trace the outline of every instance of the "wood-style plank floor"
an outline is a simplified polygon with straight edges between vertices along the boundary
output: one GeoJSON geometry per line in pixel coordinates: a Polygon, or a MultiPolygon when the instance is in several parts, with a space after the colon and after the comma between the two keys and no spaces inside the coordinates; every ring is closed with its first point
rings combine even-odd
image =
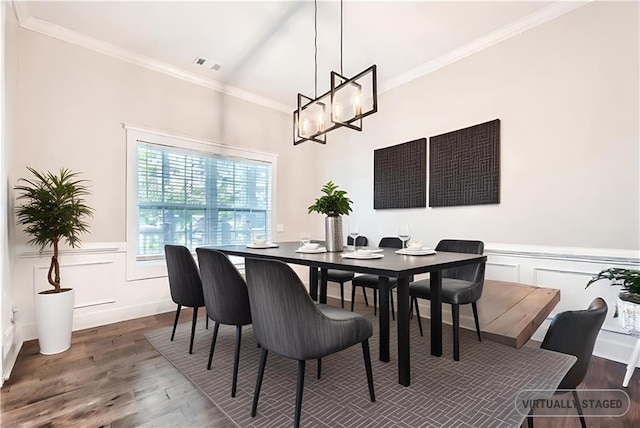
{"type": "MultiPolygon", "coordinates": [[[[56,356],[43,356],[39,354],[37,341],[29,341],[24,344],[10,378],[1,389],[0,427],[131,427],[135,426],[216,427],[234,427],[233,423],[152,347],[144,337],[144,333],[172,325],[174,313],[167,313],[75,332],[71,349],[56,356]]],[[[608,388],[619,389],[625,372],[625,365],[594,357],[585,381],[579,388],[599,389],[608,388]]],[[[632,400],[632,409],[625,417],[604,419],[588,418],[588,427],[640,427],[640,371],[638,369],[626,390],[632,400]]],[[[572,418],[536,418],[535,426],[540,428],[559,427],[580,427],[579,420],[572,418]]],[[[191,317],[191,311],[184,309],[180,321],[187,322],[191,317]]],[[[358,311],[372,310],[359,304],[358,311]]]]}

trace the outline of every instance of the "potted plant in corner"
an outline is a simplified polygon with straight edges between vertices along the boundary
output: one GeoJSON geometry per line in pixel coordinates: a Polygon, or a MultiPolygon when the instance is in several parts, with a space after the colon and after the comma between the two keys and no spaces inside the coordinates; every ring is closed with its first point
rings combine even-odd
{"type": "Polygon", "coordinates": [[[315,203],[308,208],[308,213],[315,212],[326,215],[325,222],[325,238],[327,251],[332,252],[339,252],[343,250],[342,215],[347,215],[352,211],[351,206],[352,201],[346,196],[347,192],[339,189],[331,180],[322,187],[321,191],[324,195],[316,199],[315,203]]]}
{"type": "Polygon", "coordinates": [[[76,247],[80,242],[79,235],[88,231],[88,226],[84,218],[93,216],[94,210],[85,204],[83,197],[90,194],[85,180],[77,179],[78,174],[65,168],[61,169],[58,174],[40,172],[28,167],[35,178],[20,178],[14,189],[20,192],[16,200],[24,201],[22,205],[16,208],[16,220],[18,225],[25,226],[25,232],[32,237],[28,243],[40,246],[40,254],[47,247],[52,246],[53,252],[47,277],[53,289],[37,293],[35,297],[35,310],[40,352],[47,355],[63,352],[70,347],[74,304],[74,292],[72,288],[62,288],[60,279],[59,244],[63,239],[72,247],[76,247]]]}
{"type": "Polygon", "coordinates": [[[619,268],[608,268],[600,272],[587,283],[586,288],[597,281],[604,279],[610,280],[612,285],[618,285],[622,287],[623,291],[618,294],[616,316],[618,316],[620,324],[625,331],[634,334],[640,334],[640,270],[619,268]]]}

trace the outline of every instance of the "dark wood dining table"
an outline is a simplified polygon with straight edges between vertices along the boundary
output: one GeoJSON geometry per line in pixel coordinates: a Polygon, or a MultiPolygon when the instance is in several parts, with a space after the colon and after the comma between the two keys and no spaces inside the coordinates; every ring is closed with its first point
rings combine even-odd
{"type": "Polygon", "coordinates": [[[409,281],[414,274],[430,273],[430,294],[431,354],[439,358],[442,354],[442,313],[441,288],[442,270],[453,267],[486,262],[486,256],[475,254],[439,252],[432,255],[416,256],[395,254],[396,249],[384,248],[384,257],[375,259],[359,259],[343,258],[341,252],[329,252],[312,254],[295,252],[299,247],[299,242],[280,242],[277,248],[249,248],[244,245],[224,246],[205,246],[233,256],[278,260],[283,262],[310,267],[309,281],[311,297],[321,303],[326,303],[327,287],[327,269],[336,269],[358,273],[379,275],[379,360],[386,362],[390,361],[389,344],[389,278],[397,278],[397,336],[398,358],[398,377],[400,385],[410,386],[409,318],[410,314],[409,281]],[[318,296],[318,282],[320,287],[318,296]]]}

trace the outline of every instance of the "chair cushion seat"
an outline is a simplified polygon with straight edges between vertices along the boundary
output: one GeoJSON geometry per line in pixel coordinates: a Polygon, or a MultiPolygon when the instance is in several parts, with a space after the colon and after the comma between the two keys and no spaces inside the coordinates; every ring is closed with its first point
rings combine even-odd
{"type": "Polygon", "coordinates": [[[350,281],[354,278],[354,272],[343,271],[339,270],[329,269],[327,273],[327,281],[332,282],[342,283],[350,281]]]}
{"type": "Polygon", "coordinates": [[[333,324],[330,329],[325,330],[325,334],[323,338],[323,349],[318,349],[310,350],[304,355],[302,359],[316,359],[347,348],[353,345],[361,342],[371,337],[373,333],[373,328],[371,322],[359,314],[336,307],[324,304],[315,304],[319,311],[333,324]],[[327,333],[331,336],[326,336],[327,333]]]}
{"type": "MultiPolygon", "coordinates": [[[[360,286],[370,288],[378,289],[378,283],[379,279],[378,275],[366,274],[356,276],[352,281],[353,286],[360,286]]],[[[397,278],[389,278],[389,287],[393,288],[397,286],[397,278]]]]}
{"type": "MultiPolygon", "coordinates": [[[[442,301],[449,304],[468,304],[477,301],[480,297],[478,290],[477,284],[470,281],[448,278],[442,278],[442,301]]],[[[409,293],[411,297],[426,299],[430,299],[430,279],[427,279],[409,283],[409,293]]]]}

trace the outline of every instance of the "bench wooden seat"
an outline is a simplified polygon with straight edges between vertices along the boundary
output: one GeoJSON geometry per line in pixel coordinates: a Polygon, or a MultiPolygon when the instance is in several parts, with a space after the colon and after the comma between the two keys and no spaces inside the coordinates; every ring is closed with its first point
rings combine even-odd
{"type": "Polygon", "coordinates": [[[482,337],[494,341],[520,349],[525,344],[540,326],[560,300],[560,290],[556,289],[501,281],[485,280],[482,298],[478,302],[478,308],[482,337]]]}

